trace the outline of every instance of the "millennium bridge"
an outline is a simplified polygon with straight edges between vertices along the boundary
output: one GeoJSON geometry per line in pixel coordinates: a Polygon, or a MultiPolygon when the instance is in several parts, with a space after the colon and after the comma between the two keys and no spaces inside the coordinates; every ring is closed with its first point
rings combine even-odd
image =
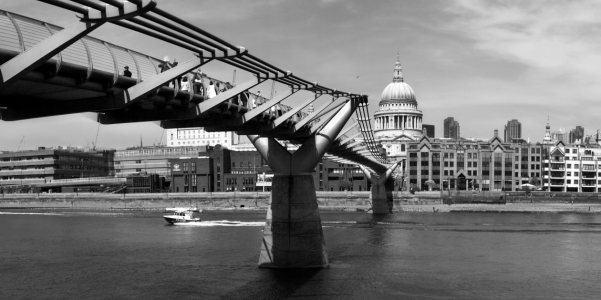
{"type": "Polygon", "coordinates": [[[101,124],[117,124],[133,122],[152,122],[164,128],[204,127],[208,131],[234,131],[241,136],[246,134],[274,172],[270,202],[260,253],[259,266],[270,268],[328,267],[328,257],[311,173],[324,156],[340,162],[359,164],[372,184],[371,193],[373,214],[388,214],[392,208],[392,172],[403,162],[389,161],[381,154],[374,138],[369,116],[367,96],[338,90],[299,77],[257,57],[243,47],[236,46],[160,8],[154,0],[75,0],[71,1],[39,0],[47,5],[52,5],[78,13],[71,25],[63,28],[0,9],[0,120],[11,121],[79,113],[101,124]],[[192,52],[196,58],[177,64],[172,64],[157,58],[94,38],[88,35],[108,22],[145,36],[151,37],[192,52]],[[253,75],[251,80],[238,84],[226,82],[200,73],[198,68],[213,61],[219,61],[253,75]],[[287,86],[289,90],[269,99],[261,98],[261,105],[252,102],[259,98],[248,90],[266,81],[273,81],[287,86]],[[295,93],[307,94],[307,100],[287,106],[282,102],[295,93]],[[307,112],[306,108],[323,95],[332,99],[307,112]],[[288,141],[300,147],[291,154],[279,142],[288,141]],[[181,77],[187,77],[189,82],[200,78],[200,85],[180,84],[181,77]],[[206,86],[209,81],[215,82],[217,93],[211,96],[206,86]],[[130,67],[130,76],[119,75],[124,66],[130,67]]]}

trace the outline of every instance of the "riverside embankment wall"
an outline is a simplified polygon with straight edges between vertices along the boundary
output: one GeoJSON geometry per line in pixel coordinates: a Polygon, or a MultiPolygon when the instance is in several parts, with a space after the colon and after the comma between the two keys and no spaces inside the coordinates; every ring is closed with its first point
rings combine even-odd
{"type": "MultiPolygon", "coordinates": [[[[0,194],[0,208],[85,208],[108,209],[159,209],[167,207],[197,206],[208,209],[213,208],[266,208],[269,203],[270,192],[244,192],[228,193],[188,193],[132,194],[71,193],[13,194],[0,194]]],[[[446,192],[419,192],[412,194],[405,192],[394,192],[394,204],[396,208],[408,205],[465,204],[476,203],[502,204],[509,203],[566,203],[601,204],[601,194],[591,193],[501,192],[474,192],[468,191],[446,192]]],[[[366,210],[372,206],[369,197],[369,192],[317,192],[317,198],[320,209],[353,208],[366,210]]]]}
{"type": "MultiPolygon", "coordinates": [[[[168,193],[154,194],[111,194],[89,193],[53,193],[31,194],[8,194],[0,195],[0,208],[67,208],[132,209],[139,208],[148,209],[158,209],[169,207],[197,206],[204,208],[230,208],[249,207],[266,208],[269,203],[270,192],[247,192],[223,193],[168,193]]],[[[317,198],[320,209],[337,208],[343,207],[368,209],[372,206],[369,198],[370,192],[317,192],[317,198]]],[[[440,204],[441,200],[438,192],[414,194],[395,192],[395,206],[406,205],[440,204]]]]}
{"type": "Polygon", "coordinates": [[[446,191],[441,194],[441,199],[444,204],[475,203],[496,203],[500,204],[505,203],[566,203],[601,204],[601,194],[597,193],[581,193],[559,192],[526,192],[522,191],[518,192],[487,192],[465,191],[454,191],[450,192],[446,191]]]}

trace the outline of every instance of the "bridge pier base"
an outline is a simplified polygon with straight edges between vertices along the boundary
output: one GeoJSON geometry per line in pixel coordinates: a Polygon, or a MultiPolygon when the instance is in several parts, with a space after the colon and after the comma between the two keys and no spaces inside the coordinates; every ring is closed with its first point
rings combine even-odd
{"type": "Polygon", "coordinates": [[[272,183],[272,189],[260,253],[259,267],[266,268],[322,268],[328,266],[328,258],[315,191],[313,176],[309,174],[283,175],[275,174],[272,183]]]}
{"type": "Polygon", "coordinates": [[[394,207],[393,195],[394,185],[394,181],[392,178],[388,178],[385,182],[381,183],[377,182],[372,182],[370,193],[370,200],[372,204],[372,210],[373,214],[386,214],[391,213],[394,207]]]}
{"type": "Polygon", "coordinates": [[[392,174],[396,168],[404,159],[390,166],[385,172],[378,174],[373,174],[360,164],[359,166],[362,170],[372,185],[370,191],[370,200],[372,204],[372,214],[386,214],[391,213],[394,205],[393,197],[394,185],[394,179],[392,178],[392,174]]]}

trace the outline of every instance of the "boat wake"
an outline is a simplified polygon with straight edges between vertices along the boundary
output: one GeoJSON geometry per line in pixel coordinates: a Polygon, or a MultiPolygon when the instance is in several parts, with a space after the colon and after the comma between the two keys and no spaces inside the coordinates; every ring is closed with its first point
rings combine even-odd
{"type": "Polygon", "coordinates": [[[186,226],[209,227],[216,227],[220,226],[224,227],[247,226],[265,226],[265,222],[244,222],[238,221],[220,220],[215,221],[208,221],[179,223],[175,223],[172,225],[179,226],[186,226]]]}
{"type": "Polygon", "coordinates": [[[55,216],[57,215],[61,216],[65,214],[59,213],[44,213],[26,212],[0,212],[0,215],[51,215],[55,216]]]}

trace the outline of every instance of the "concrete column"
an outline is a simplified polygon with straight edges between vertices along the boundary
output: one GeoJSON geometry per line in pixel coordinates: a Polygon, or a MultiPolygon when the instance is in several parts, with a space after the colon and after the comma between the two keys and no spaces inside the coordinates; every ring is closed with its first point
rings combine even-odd
{"type": "Polygon", "coordinates": [[[273,138],[261,137],[255,135],[247,136],[274,172],[274,177],[272,183],[272,189],[261,246],[259,261],[259,267],[266,268],[318,268],[327,267],[329,263],[316,196],[312,172],[343,127],[359,105],[366,98],[356,98],[350,100],[329,122],[322,130],[309,137],[296,152],[290,153],[273,138]]]}
{"type": "Polygon", "coordinates": [[[391,213],[394,205],[393,199],[394,183],[394,179],[392,178],[392,174],[399,164],[400,164],[406,160],[404,159],[392,165],[384,172],[380,174],[373,174],[360,164],[359,166],[371,183],[370,196],[370,200],[372,204],[372,214],[386,214],[391,213]]]}

